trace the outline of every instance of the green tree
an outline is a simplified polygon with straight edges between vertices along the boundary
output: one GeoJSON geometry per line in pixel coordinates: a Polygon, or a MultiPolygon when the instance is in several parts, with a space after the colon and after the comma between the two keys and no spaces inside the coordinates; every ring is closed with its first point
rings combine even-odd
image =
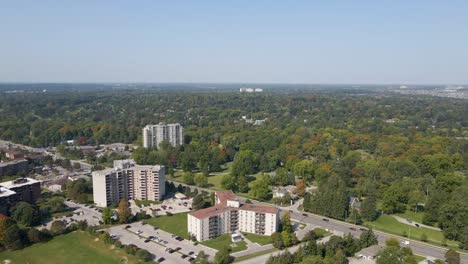
{"type": "Polygon", "coordinates": [[[235,182],[237,180],[231,175],[227,174],[222,177],[221,184],[222,188],[229,190],[231,190],[235,191],[237,188],[237,186],[235,182]]]}
{"type": "Polygon", "coordinates": [[[196,174],[194,180],[197,186],[202,187],[207,187],[208,185],[208,179],[205,175],[201,174],[196,174]]]}
{"type": "Polygon", "coordinates": [[[42,234],[41,233],[38,229],[34,228],[29,228],[27,232],[27,236],[29,241],[32,243],[37,243],[41,242],[42,238],[42,234]]]}
{"type": "Polygon", "coordinates": [[[230,255],[230,250],[228,247],[224,247],[221,249],[215,254],[214,261],[215,264],[228,264],[233,262],[233,259],[230,255]]]}
{"type": "Polygon", "coordinates": [[[378,242],[377,238],[372,229],[367,229],[361,233],[359,241],[360,241],[361,248],[365,248],[373,245],[377,245],[378,243],[378,242]]]}
{"type": "Polygon", "coordinates": [[[151,261],[152,257],[152,256],[147,250],[143,249],[138,249],[135,255],[135,256],[142,260],[142,261],[147,262],[151,261]]]}
{"type": "Polygon", "coordinates": [[[290,214],[290,212],[285,212],[287,213],[284,213],[280,220],[281,226],[282,231],[284,231],[288,233],[292,233],[294,232],[293,229],[290,214]]]}
{"type": "Polygon", "coordinates": [[[269,176],[265,175],[259,177],[255,180],[249,184],[250,189],[248,193],[250,197],[251,196],[255,198],[260,200],[264,200],[268,198],[270,190],[268,182],[266,178],[269,176]]]}
{"type": "Polygon", "coordinates": [[[288,247],[292,246],[292,242],[290,237],[290,233],[289,233],[286,231],[282,231],[281,234],[281,236],[283,244],[284,247],[288,247]]]}
{"type": "Polygon", "coordinates": [[[192,204],[192,208],[195,210],[198,210],[204,208],[206,203],[203,197],[203,195],[199,194],[193,198],[192,204]]]}
{"type": "Polygon", "coordinates": [[[194,185],[195,183],[193,174],[190,172],[185,172],[183,175],[183,182],[188,185],[194,185]]]}
{"type": "Polygon", "coordinates": [[[21,231],[16,224],[15,224],[8,227],[5,232],[5,236],[3,242],[6,248],[10,250],[17,250],[22,248],[23,246],[23,242],[21,236],[21,231]]]}
{"type": "Polygon", "coordinates": [[[259,164],[258,157],[253,151],[249,150],[240,150],[235,156],[231,169],[231,173],[234,177],[243,176],[256,173],[257,172],[258,164],[259,164]]]}
{"type": "Polygon", "coordinates": [[[208,254],[207,256],[203,250],[198,253],[196,258],[190,263],[193,264],[209,264],[208,258],[208,254]]]}
{"type": "Polygon", "coordinates": [[[453,249],[449,249],[446,253],[445,255],[445,259],[448,264],[460,264],[460,254],[454,250],[453,249]]]}
{"type": "Polygon", "coordinates": [[[36,207],[26,202],[20,202],[18,203],[17,203],[12,213],[11,217],[17,222],[25,226],[33,226],[39,224],[40,220],[40,216],[38,211],[36,207]]]}
{"type": "Polygon", "coordinates": [[[368,221],[372,221],[376,219],[377,215],[377,209],[376,211],[377,205],[377,200],[374,194],[372,193],[362,201],[361,206],[361,214],[362,218],[368,221]]]}
{"type": "Polygon", "coordinates": [[[5,238],[6,231],[10,226],[15,224],[15,222],[10,218],[4,215],[0,214],[0,244],[3,244],[3,242],[5,238]]]}
{"type": "Polygon", "coordinates": [[[282,249],[284,247],[282,238],[281,233],[275,232],[271,235],[271,240],[273,241],[273,245],[275,248],[282,249]]]}
{"type": "Polygon", "coordinates": [[[58,235],[63,234],[65,231],[66,227],[63,221],[57,220],[52,222],[50,230],[53,233],[51,234],[58,235]]]}
{"type": "Polygon", "coordinates": [[[102,215],[103,223],[107,225],[108,224],[112,224],[113,221],[112,220],[113,212],[111,208],[107,207],[103,209],[102,215]]]}

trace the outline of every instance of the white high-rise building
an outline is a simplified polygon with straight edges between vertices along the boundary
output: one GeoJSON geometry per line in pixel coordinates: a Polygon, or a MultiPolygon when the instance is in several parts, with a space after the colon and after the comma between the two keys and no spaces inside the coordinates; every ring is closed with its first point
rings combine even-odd
{"type": "Polygon", "coordinates": [[[116,160],[114,163],[114,168],[97,171],[92,172],[93,182],[93,193],[94,201],[98,206],[105,207],[119,203],[121,199],[154,200],[162,200],[165,193],[165,170],[164,166],[156,165],[136,165],[133,160],[116,160]]]}
{"type": "Polygon", "coordinates": [[[183,133],[184,129],[179,123],[171,124],[160,123],[156,125],[148,125],[143,128],[143,147],[148,148],[155,147],[159,147],[160,143],[165,141],[169,142],[172,146],[179,146],[183,144],[183,133]]]}
{"type": "Polygon", "coordinates": [[[195,236],[198,241],[203,241],[215,238],[226,233],[233,233],[237,231],[257,234],[262,235],[270,235],[278,230],[279,226],[279,211],[276,207],[256,204],[241,204],[235,194],[230,191],[225,191],[221,192],[215,192],[215,205],[211,207],[192,212],[188,214],[188,233],[195,236]]]}

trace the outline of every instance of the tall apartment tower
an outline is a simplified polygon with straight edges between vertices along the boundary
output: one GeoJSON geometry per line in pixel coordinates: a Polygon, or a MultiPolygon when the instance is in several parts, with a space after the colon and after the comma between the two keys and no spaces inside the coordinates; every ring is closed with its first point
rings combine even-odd
{"type": "Polygon", "coordinates": [[[93,193],[94,201],[98,206],[105,207],[120,203],[121,199],[153,200],[154,201],[162,199],[165,193],[165,170],[164,166],[156,165],[136,165],[133,160],[116,160],[114,163],[114,168],[92,172],[93,180],[93,193]]]}
{"type": "Polygon", "coordinates": [[[179,123],[171,124],[160,123],[156,125],[148,125],[143,128],[143,147],[148,148],[154,147],[158,147],[162,141],[167,141],[173,146],[179,146],[183,144],[183,127],[179,123]]]}

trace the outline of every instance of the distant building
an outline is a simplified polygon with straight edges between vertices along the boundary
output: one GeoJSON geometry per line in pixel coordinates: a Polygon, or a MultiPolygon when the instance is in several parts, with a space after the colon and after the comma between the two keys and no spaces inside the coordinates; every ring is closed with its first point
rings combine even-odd
{"type": "Polygon", "coordinates": [[[13,208],[17,203],[22,201],[34,204],[36,200],[40,198],[41,193],[40,182],[36,180],[29,178],[20,178],[14,180],[0,183],[0,213],[7,215],[11,208],[13,208]]]}
{"type": "Polygon", "coordinates": [[[296,196],[295,192],[296,186],[294,185],[290,185],[286,186],[282,186],[274,187],[272,188],[273,198],[281,198],[285,196],[287,194],[289,194],[292,198],[296,196]]]}
{"type": "Polygon", "coordinates": [[[119,203],[121,199],[125,199],[152,200],[152,201],[161,200],[165,194],[165,170],[164,166],[156,165],[136,165],[133,160],[116,160],[114,163],[114,168],[97,171],[92,172],[93,182],[93,193],[94,201],[98,206],[105,207],[119,203]]]}
{"type": "Polygon", "coordinates": [[[350,199],[349,204],[350,208],[355,209],[359,211],[361,210],[361,203],[359,199],[360,198],[354,197],[350,197],[350,199]]]}
{"type": "Polygon", "coordinates": [[[215,238],[223,234],[230,233],[245,232],[263,235],[270,235],[278,230],[279,226],[279,211],[276,207],[256,204],[241,204],[233,192],[229,191],[215,192],[215,205],[211,207],[192,212],[188,214],[188,231],[191,235],[195,236],[198,241],[203,241],[215,238]]]}
{"type": "Polygon", "coordinates": [[[6,150],[5,153],[6,158],[13,160],[18,159],[24,158],[24,154],[18,151],[14,150],[6,150]]]}
{"type": "Polygon", "coordinates": [[[161,142],[166,141],[170,143],[173,147],[179,146],[183,144],[183,140],[184,130],[182,126],[178,123],[172,124],[168,124],[160,123],[156,125],[148,125],[143,128],[143,147],[147,148],[158,147],[161,142]]]}
{"type": "Polygon", "coordinates": [[[0,175],[14,175],[27,170],[28,168],[28,160],[24,159],[15,159],[17,160],[13,160],[5,162],[0,162],[0,175]]]}
{"type": "Polygon", "coordinates": [[[259,93],[263,92],[263,89],[261,88],[243,88],[245,87],[241,88],[240,89],[241,94],[243,92],[252,93],[256,92],[254,93],[259,93]]]}

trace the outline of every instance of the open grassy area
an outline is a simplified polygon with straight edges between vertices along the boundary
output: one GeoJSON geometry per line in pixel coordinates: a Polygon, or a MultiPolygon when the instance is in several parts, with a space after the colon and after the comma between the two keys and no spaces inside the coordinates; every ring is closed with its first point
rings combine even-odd
{"type": "Polygon", "coordinates": [[[2,264],[6,260],[10,260],[11,264],[29,263],[30,264],[41,264],[45,263],[52,264],[63,264],[61,263],[74,264],[88,263],[103,264],[128,263],[128,264],[141,263],[136,257],[125,253],[122,249],[113,248],[113,246],[107,245],[100,241],[95,241],[95,237],[83,231],[76,231],[68,234],[59,236],[45,243],[34,244],[22,250],[14,251],[7,251],[0,253],[0,261],[2,264]]]}
{"type": "Polygon", "coordinates": [[[243,233],[244,236],[249,240],[255,243],[257,243],[261,245],[266,245],[272,243],[271,238],[270,236],[266,236],[253,234],[249,233],[243,233]]]}
{"type": "Polygon", "coordinates": [[[212,175],[211,173],[209,177],[208,175],[208,180],[209,188],[215,190],[223,190],[222,186],[221,188],[221,183],[223,176],[227,174],[228,173],[213,173],[212,175]]]}
{"type": "MultiPolygon", "coordinates": [[[[428,239],[428,242],[438,245],[442,245],[443,236],[442,232],[435,230],[420,227],[420,228],[404,224],[399,222],[391,216],[387,215],[381,215],[376,221],[370,222],[365,222],[366,226],[370,227],[386,232],[402,236],[404,232],[408,235],[410,239],[420,240],[422,234],[425,233],[428,239]]],[[[447,244],[450,246],[456,247],[457,243],[454,241],[447,240],[447,244]]]]}
{"type": "Polygon", "coordinates": [[[328,236],[332,234],[331,232],[325,230],[325,229],[320,228],[316,228],[312,231],[314,231],[316,235],[320,237],[320,238],[328,236]]]}
{"type": "Polygon", "coordinates": [[[154,217],[149,219],[145,219],[144,222],[153,226],[160,228],[160,229],[179,236],[183,238],[188,239],[187,220],[187,213],[178,213],[180,214],[175,214],[171,216],[164,216],[154,217]]]}
{"type": "Polygon", "coordinates": [[[274,248],[266,250],[257,252],[250,254],[235,258],[235,261],[233,262],[239,262],[259,256],[275,252],[279,249],[274,248]]]}
{"type": "Polygon", "coordinates": [[[235,243],[232,243],[231,238],[231,234],[224,234],[214,239],[202,242],[200,243],[206,246],[210,247],[214,249],[219,250],[227,246],[231,248],[231,253],[241,251],[247,249],[246,242],[243,241],[235,243]]]}
{"type": "Polygon", "coordinates": [[[403,218],[408,219],[415,222],[422,223],[422,221],[424,213],[422,212],[418,212],[416,213],[412,211],[406,211],[405,213],[395,214],[398,216],[403,218]]]}

